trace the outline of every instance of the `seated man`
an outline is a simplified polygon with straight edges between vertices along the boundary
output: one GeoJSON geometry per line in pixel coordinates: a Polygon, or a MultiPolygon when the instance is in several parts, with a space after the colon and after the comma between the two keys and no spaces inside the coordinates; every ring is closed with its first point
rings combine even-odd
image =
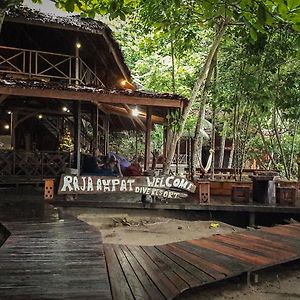
{"type": "Polygon", "coordinates": [[[101,163],[101,161],[99,157],[99,151],[98,149],[94,149],[93,151],[93,155],[84,155],[83,158],[82,173],[85,174],[97,174],[100,169],[101,163]]]}
{"type": "Polygon", "coordinates": [[[115,156],[111,155],[107,160],[106,162],[100,169],[97,173],[97,175],[102,176],[123,176],[120,165],[119,161],[117,160],[115,156]]]}

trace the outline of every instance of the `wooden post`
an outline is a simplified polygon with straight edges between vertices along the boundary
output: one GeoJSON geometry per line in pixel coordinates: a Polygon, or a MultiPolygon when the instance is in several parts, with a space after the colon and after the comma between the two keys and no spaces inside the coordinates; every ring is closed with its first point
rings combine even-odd
{"type": "Polygon", "coordinates": [[[135,156],[137,160],[138,158],[138,133],[136,128],[135,133],[135,156]]]}
{"type": "Polygon", "coordinates": [[[79,84],[80,74],[80,61],[79,54],[80,44],[78,41],[75,46],[75,71],[76,85],[79,84]]]}
{"type": "Polygon", "coordinates": [[[145,153],[144,166],[144,170],[148,170],[149,168],[150,159],[151,151],[151,138],[152,120],[151,122],[152,114],[152,107],[148,107],[147,109],[146,122],[146,126],[145,145],[145,153]]]}
{"type": "Polygon", "coordinates": [[[109,151],[109,116],[106,114],[104,117],[104,132],[105,130],[104,135],[104,155],[107,155],[109,151]]]}
{"type": "Polygon", "coordinates": [[[91,123],[93,132],[93,136],[92,141],[90,145],[90,153],[93,153],[94,149],[97,149],[98,147],[98,110],[97,106],[95,106],[96,110],[94,110],[94,106],[91,113],[91,123]]]}
{"type": "Polygon", "coordinates": [[[99,110],[97,105],[96,108],[96,148],[99,149],[99,110]]]}
{"type": "Polygon", "coordinates": [[[81,101],[76,101],[74,104],[74,152],[76,156],[74,158],[77,171],[78,175],[80,175],[80,158],[81,138],[81,101]]]}
{"type": "Polygon", "coordinates": [[[176,146],[177,147],[176,162],[176,174],[180,173],[179,172],[179,164],[180,148],[180,139],[179,139],[176,146]]]}
{"type": "Polygon", "coordinates": [[[10,114],[11,120],[10,124],[11,134],[11,147],[14,151],[15,150],[16,138],[15,139],[16,135],[17,119],[18,118],[17,113],[18,112],[11,112],[11,116],[10,114]]]}
{"type": "Polygon", "coordinates": [[[167,126],[165,125],[163,125],[163,160],[165,163],[166,157],[166,153],[167,149],[166,151],[167,143],[167,126]]]}

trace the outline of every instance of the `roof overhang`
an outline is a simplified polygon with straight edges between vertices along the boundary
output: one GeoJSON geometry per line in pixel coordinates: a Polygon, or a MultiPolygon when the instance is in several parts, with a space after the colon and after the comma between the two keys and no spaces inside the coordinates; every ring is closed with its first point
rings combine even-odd
{"type": "Polygon", "coordinates": [[[137,96],[133,93],[128,95],[120,93],[103,90],[101,92],[97,91],[91,92],[82,91],[78,91],[71,89],[60,90],[45,88],[27,88],[15,86],[16,87],[8,86],[0,86],[0,95],[24,96],[25,97],[35,97],[47,99],[51,98],[52,99],[87,101],[92,102],[96,104],[106,103],[113,104],[126,104],[133,105],[152,106],[156,107],[179,108],[183,107],[183,101],[178,99],[170,99],[155,97],[150,97],[146,95],[142,96],[137,96]]]}

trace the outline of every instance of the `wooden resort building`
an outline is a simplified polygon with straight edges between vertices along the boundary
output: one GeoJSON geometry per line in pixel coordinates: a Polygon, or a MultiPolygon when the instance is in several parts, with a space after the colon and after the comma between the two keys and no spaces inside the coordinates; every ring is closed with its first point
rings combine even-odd
{"type": "Polygon", "coordinates": [[[9,11],[5,18],[0,37],[0,177],[2,183],[19,180],[40,180],[58,177],[69,166],[80,167],[80,151],[90,152],[95,148],[99,148],[105,155],[109,150],[109,135],[115,131],[137,130],[145,133],[145,169],[149,168],[150,152],[150,134],[153,124],[164,124],[168,111],[182,108],[186,100],[175,95],[150,93],[137,90],[133,82],[120,48],[108,26],[98,21],[82,19],[77,16],[61,17],[46,14],[26,8],[9,11]],[[74,142],[74,149],[63,149],[59,142],[64,138],[72,138],[74,142]],[[139,116],[133,116],[132,110],[139,109],[139,116]]]}

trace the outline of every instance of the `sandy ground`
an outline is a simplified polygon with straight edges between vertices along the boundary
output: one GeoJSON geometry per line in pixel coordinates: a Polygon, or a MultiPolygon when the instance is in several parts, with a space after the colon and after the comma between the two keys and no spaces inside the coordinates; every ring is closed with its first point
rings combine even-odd
{"type": "Polygon", "coordinates": [[[210,236],[214,234],[224,234],[242,230],[241,228],[235,227],[222,222],[212,221],[192,221],[180,219],[176,219],[170,215],[167,217],[149,215],[149,213],[138,212],[134,211],[120,212],[120,210],[90,209],[72,208],[67,210],[82,220],[92,225],[101,231],[103,240],[106,243],[138,245],[157,245],[210,236]]]}
{"type": "MultiPolygon", "coordinates": [[[[67,211],[100,230],[105,243],[111,243],[148,245],[161,244],[179,241],[210,236],[214,234],[224,234],[245,229],[232,226],[215,220],[209,221],[191,221],[177,214],[175,217],[171,212],[123,210],[80,208],[69,208],[67,211]],[[212,229],[211,225],[216,223],[220,226],[212,229]]],[[[261,271],[258,273],[258,283],[251,286],[247,286],[245,276],[222,282],[211,285],[204,288],[191,290],[177,297],[177,300],[199,300],[204,299],[225,300],[229,299],[238,300],[287,300],[300,299],[300,261],[261,271]]]]}

